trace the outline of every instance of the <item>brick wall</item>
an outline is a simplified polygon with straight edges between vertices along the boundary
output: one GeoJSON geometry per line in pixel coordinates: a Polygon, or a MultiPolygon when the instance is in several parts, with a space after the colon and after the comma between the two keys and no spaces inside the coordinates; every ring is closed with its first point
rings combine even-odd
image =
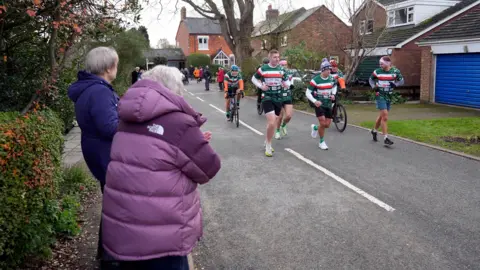
{"type": "Polygon", "coordinates": [[[189,35],[187,27],[184,22],[180,22],[176,37],[176,42],[178,42],[178,46],[182,49],[183,53],[187,56],[189,53],[189,35]]]}
{"type": "MultiPolygon", "coordinates": [[[[298,45],[303,41],[305,42],[308,50],[320,52],[325,52],[331,56],[339,56],[341,64],[345,61],[345,55],[343,48],[350,43],[351,35],[351,29],[346,25],[327,8],[323,6],[299,24],[293,29],[288,32],[281,33],[276,37],[271,37],[266,40],[278,40],[276,46],[281,54],[287,49],[298,45]],[[281,38],[285,35],[287,35],[287,46],[284,47],[280,46],[281,38]]],[[[261,47],[263,38],[260,37],[252,39],[251,44],[255,55],[262,51],[261,47]]],[[[267,43],[267,48],[270,47],[267,43]]]]}
{"type": "MultiPolygon", "coordinates": [[[[377,30],[385,27],[387,23],[387,15],[385,9],[381,7],[373,1],[369,1],[357,14],[354,19],[355,22],[356,23],[352,24],[359,28],[360,23],[358,23],[362,20],[366,20],[373,19],[374,21],[374,30],[377,30]]],[[[359,31],[359,29],[355,29],[355,31],[359,31]]]]}
{"type": "Polygon", "coordinates": [[[431,52],[431,48],[429,47],[422,47],[421,58],[421,72],[420,95],[420,100],[423,102],[429,102],[433,101],[433,97],[431,95],[433,88],[433,78],[432,74],[433,68],[433,56],[431,52]]]}
{"type": "Polygon", "coordinates": [[[406,48],[398,49],[394,49],[392,53],[391,58],[394,66],[400,69],[405,81],[405,85],[412,86],[420,86],[421,58],[421,50],[417,45],[417,48],[411,48],[413,49],[406,48]]]}
{"type": "Polygon", "coordinates": [[[232,50],[229,47],[223,36],[219,35],[207,35],[209,36],[208,43],[208,50],[198,50],[198,41],[197,37],[200,36],[204,36],[206,35],[202,35],[190,34],[189,39],[189,54],[193,53],[197,53],[208,54],[212,56],[216,55],[217,51],[221,49],[228,55],[232,54],[232,50]]]}

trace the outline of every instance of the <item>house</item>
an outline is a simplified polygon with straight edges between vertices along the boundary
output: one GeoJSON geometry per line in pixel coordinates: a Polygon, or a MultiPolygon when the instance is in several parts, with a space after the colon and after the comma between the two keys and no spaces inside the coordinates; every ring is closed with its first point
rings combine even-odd
{"type": "Polygon", "coordinates": [[[252,36],[251,45],[254,50],[253,56],[262,57],[266,56],[270,49],[278,49],[282,55],[288,49],[300,44],[304,40],[307,49],[311,51],[323,52],[343,63],[345,54],[344,49],[346,45],[350,43],[351,35],[351,28],[348,26],[324,5],[319,6],[309,9],[301,8],[280,15],[279,10],[273,8],[271,4],[266,11],[266,19],[256,24],[252,36]]]}
{"type": "MultiPolygon", "coordinates": [[[[422,77],[422,72],[427,72],[422,65],[422,50],[426,50],[416,43],[439,27],[454,20],[470,10],[476,13],[477,23],[480,14],[472,9],[478,1],[468,0],[459,1],[447,0],[432,1],[396,0],[366,0],[360,7],[351,19],[355,29],[362,37],[362,46],[369,55],[360,65],[355,74],[359,79],[365,79],[369,77],[373,69],[378,67],[378,62],[381,56],[390,55],[395,66],[400,69],[405,79],[405,85],[414,88],[420,88],[422,77]]],[[[425,89],[422,94],[424,100],[427,96],[425,89]]],[[[430,88],[425,83],[425,87],[430,88]]]]}
{"type": "Polygon", "coordinates": [[[422,47],[421,66],[421,78],[420,99],[425,102],[429,102],[461,106],[470,107],[480,109],[480,1],[467,1],[464,8],[451,16],[448,20],[433,27],[427,34],[422,36],[416,44],[422,47]],[[458,74],[465,79],[458,79],[458,74]]]}
{"type": "Polygon", "coordinates": [[[148,51],[144,52],[145,61],[146,65],[146,69],[148,70],[149,66],[153,66],[155,63],[155,58],[159,57],[167,59],[167,66],[176,67],[180,69],[185,68],[185,64],[186,60],[185,56],[183,52],[180,48],[166,48],[164,49],[151,49],[148,51]]]}
{"type": "Polygon", "coordinates": [[[212,58],[212,63],[227,66],[234,64],[235,58],[231,49],[228,45],[223,36],[219,22],[206,18],[186,17],[186,7],[181,7],[181,20],[178,27],[176,37],[176,46],[182,49],[184,54],[187,56],[194,53],[206,54],[212,58]]]}

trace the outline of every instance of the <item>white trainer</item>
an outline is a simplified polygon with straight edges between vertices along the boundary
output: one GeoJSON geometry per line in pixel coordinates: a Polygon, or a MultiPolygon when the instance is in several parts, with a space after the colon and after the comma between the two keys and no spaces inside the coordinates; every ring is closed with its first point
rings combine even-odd
{"type": "Polygon", "coordinates": [[[268,157],[272,157],[273,155],[273,150],[271,146],[272,145],[267,144],[265,148],[265,155],[268,157]]]}
{"type": "Polygon", "coordinates": [[[319,148],[323,150],[328,150],[328,147],[325,141],[324,141],[320,143],[319,144],[319,148]]]}
{"type": "Polygon", "coordinates": [[[274,135],[275,139],[277,139],[278,140],[282,138],[280,133],[281,132],[277,131],[275,133],[275,137],[274,135]]]}
{"type": "Polygon", "coordinates": [[[311,126],[311,134],[312,138],[316,138],[318,134],[318,130],[315,130],[315,126],[313,123],[311,126]]]}

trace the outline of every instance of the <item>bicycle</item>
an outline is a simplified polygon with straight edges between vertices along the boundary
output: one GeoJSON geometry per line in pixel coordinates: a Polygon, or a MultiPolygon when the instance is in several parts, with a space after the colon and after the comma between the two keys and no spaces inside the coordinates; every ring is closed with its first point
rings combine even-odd
{"type": "Polygon", "coordinates": [[[347,126],[347,115],[345,107],[342,105],[340,101],[342,99],[337,99],[338,95],[337,95],[336,99],[335,104],[333,108],[333,121],[336,127],[339,132],[344,132],[347,126]]]}
{"type": "Polygon", "coordinates": [[[229,121],[232,122],[236,121],[235,122],[237,129],[239,126],[239,112],[237,102],[237,94],[236,92],[234,93],[229,95],[230,105],[230,116],[229,121]]]}

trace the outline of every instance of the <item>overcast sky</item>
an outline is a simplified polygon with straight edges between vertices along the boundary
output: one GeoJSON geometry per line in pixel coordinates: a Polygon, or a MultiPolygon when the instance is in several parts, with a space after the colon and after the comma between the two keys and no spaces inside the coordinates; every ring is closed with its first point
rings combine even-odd
{"type": "MultiPolygon", "coordinates": [[[[180,14],[179,9],[184,5],[187,9],[187,17],[201,17],[189,5],[181,1],[179,1],[178,7],[174,7],[178,0],[162,0],[162,7],[158,4],[151,4],[155,1],[150,0],[150,4],[141,12],[141,24],[145,26],[148,30],[151,46],[156,47],[158,40],[162,38],[167,38],[171,44],[175,44],[175,38],[180,20],[180,14]]],[[[331,7],[333,1],[334,1],[334,12],[341,18],[346,21],[345,13],[340,6],[340,3],[345,3],[345,0],[261,0],[257,0],[254,13],[254,24],[265,19],[265,12],[269,4],[278,9],[282,12],[289,11],[303,7],[307,9],[324,4],[328,3],[327,6],[331,7]]]]}

